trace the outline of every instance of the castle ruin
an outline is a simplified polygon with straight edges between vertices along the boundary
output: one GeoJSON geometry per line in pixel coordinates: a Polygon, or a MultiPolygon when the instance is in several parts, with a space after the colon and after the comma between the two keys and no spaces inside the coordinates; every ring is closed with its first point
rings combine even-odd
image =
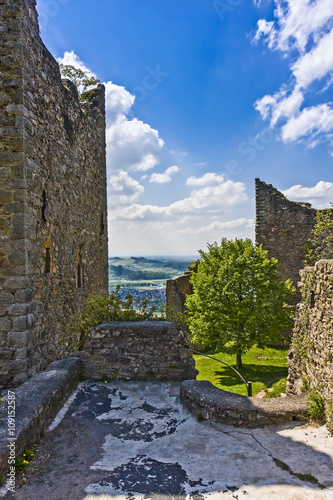
{"type": "MultiPolygon", "coordinates": [[[[284,280],[291,279],[296,287],[300,279],[299,272],[303,268],[306,255],[306,250],[305,246],[311,236],[311,232],[314,226],[314,221],[317,210],[313,209],[309,203],[301,203],[290,201],[280,192],[270,184],[264,182],[257,178],[255,182],[256,198],[256,225],[255,240],[257,245],[261,245],[269,252],[269,256],[277,259],[279,263],[279,272],[284,280]]],[[[167,281],[166,295],[167,309],[173,309],[176,314],[184,312],[186,296],[192,292],[190,280],[193,269],[189,269],[186,273],[176,278],[167,281]]],[[[300,301],[301,295],[297,291],[296,302],[300,301]]]]}
{"type": "Polygon", "coordinates": [[[101,84],[86,101],[80,104],[76,87],[71,81],[61,79],[59,65],[45,47],[40,37],[35,0],[0,0],[0,186],[0,388],[16,386],[61,356],[60,339],[63,327],[82,306],[83,301],[88,295],[108,293],[107,216],[105,137],[105,89],[101,84]]]}
{"type": "Polygon", "coordinates": [[[269,256],[277,259],[279,263],[279,271],[284,280],[291,279],[295,285],[300,281],[299,272],[304,266],[304,262],[306,255],[306,250],[305,245],[311,237],[311,232],[314,226],[314,220],[317,211],[311,207],[310,203],[301,203],[290,201],[280,192],[270,184],[269,185],[257,178],[255,181],[256,199],[256,229],[255,236],[257,245],[262,245],[264,249],[269,252],[269,256]]]}

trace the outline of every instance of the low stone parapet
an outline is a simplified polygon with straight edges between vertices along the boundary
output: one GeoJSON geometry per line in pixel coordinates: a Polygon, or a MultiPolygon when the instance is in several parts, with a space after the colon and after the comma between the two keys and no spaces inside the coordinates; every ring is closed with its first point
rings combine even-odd
{"type": "Polygon", "coordinates": [[[147,380],[178,381],[196,378],[195,362],[190,352],[186,350],[187,342],[182,332],[178,329],[176,324],[164,321],[140,321],[136,322],[112,322],[103,324],[97,327],[84,346],[84,350],[81,354],[83,374],[87,379],[98,380],[147,380]]]}
{"type": "Polygon", "coordinates": [[[265,399],[243,396],[225,391],[216,387],[208,381],[192,381],[188,380],[183,382],[181,388],[181,400],[188,410],[199,417],[209,420],[235,426],[256,427],[260,427],[272,424],[297,420],[305,420],[307,413],[306,395],[278,398],[265,399]]]}
{"type": "Polygon", "coordinates": [[[78,383],[80,374],[80,363],[78,358],[70,358],[51,363],[46,370],[35,375],[16,389],[12,389],[4,398],[0,406],[0,481],[9,468],[9,461],[22,453],[26,447],[32,447],[41,437],[48,426],[61,408],[69,395],[78,383]]]}

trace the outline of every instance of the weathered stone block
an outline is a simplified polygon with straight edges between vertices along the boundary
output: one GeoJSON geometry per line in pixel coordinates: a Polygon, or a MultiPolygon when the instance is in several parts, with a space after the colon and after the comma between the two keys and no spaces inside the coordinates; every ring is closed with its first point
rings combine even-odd
{"type": "Polygon", "coordinates": [[[26,254],[22,252],[15,252],[17,253],[13,253],[8,256],[8,260],[10,265],[13,266],[21,265],[25,265],[26,259],[26,254]]]}
{"type": "Polygon", "coordinates": [[[15,359],[21,359],[19,360],[26,359],[28,356],[28,349],[25,347],[17,349],[16,348],[15,355],[15,359]]]}
{"type": "Polygon", "coordinates": [[[28,310],[27,304],[23,303],[16,303],[7,308],[7,311],[8,315],[13,316],[19,316],[26,315],[27,313],[27,308],[28,310]]]}
{"type": "Polygon", "coordinates": [[[27,315],[22,315],[24,316],[13,317],[12,322],[13,327],[12,325],[13,330],[18,332],[20,331],[24,331],[28,329],[28,319],[27,315]]]}
{"type": "Polygon", "coordinates": [[[14,303],[14,295],[9,293],[1,292],[0,295],[0,307],[6,307],[14,303]]]}
{"type": "Polygon", "coordinates": [[[25,276],[20,276],[18,277],[12,277],[5,281],[4,285],[4,289],[9,290],[22,290],[27,288],[28,284],[28,278],[25,276]]]}
{"type": "Polygon", "coordinates": [[[30,334],[29,330],[24,332],[9,332],[8,335],[8,345],[11,347],[24,347],[28,345],[30,340],[30,334]]]}
{"type": "Polygon", "coordinates": [[[0,317],[0,332],[5,332],[5,333],[11,330],[12,326],[12,322],[11,321],[8,317],[4,316],[6,317],[0,317]]]}
{"type": "Polygon", "coordinates": [[[13,350],[9,349],[0,349],[0,360],[1,362],[10,360],[13,358],[14,352],[13,350]]]}
{"type": "Polygon", "coordinates": [[[27,364],[27,360],[17,359],[19,360],[16,360],[12,361],[10,366],[9,373],[13,375],[18,374],[24,372],[26,372],[28,366],[27,364]]]}

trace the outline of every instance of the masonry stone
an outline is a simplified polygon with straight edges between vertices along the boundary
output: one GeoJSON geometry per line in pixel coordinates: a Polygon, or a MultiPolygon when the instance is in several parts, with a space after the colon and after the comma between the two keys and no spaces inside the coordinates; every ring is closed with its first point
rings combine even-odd
{"type": "MultiPolygon", "coordinates": [[[[271,185],[264,182],[257,178],[255,181],[256,197],[256,244],[263,246],[264,250],[268,250],[269,256],[277,259],[279,264],[279,272],[284,280],[291,279],[296,287],[299,280],[299,272],[304,266],[304,262],[306,255],[306,244],[311,237],[311,232],[314,226],[316,211],[309,203],[301,203],[290,201],[280,192],[271,185]]],[[[296,301],[300,301],[300,293],[298,293],[296,301]]]]}
{"type": "Polygon", "coordinates": [[[30,332],[28,331],[18,332],[12,331],[8,333],[8,345],[12,347],[20,347],[25,346],[29,344],[30,336],[30,332]]]}
{"type": "Polygon", "coordinates": [[[296,307],[296,319],[293,333],[292,346],[289,355],[289,371],[287,389],[288,394],[299,394],[308,390],[318,392],[326,401],[331,431],[333,431],[333,260],[320,260],[312,267],[306,267],[300,271],[301,279],[302,300],[296,307]]]}
{"type": "Polygon", "coordinates": [[[86,102],[79,102],[77,90],[71,81],[61,79],[59,65],[45,47],[40,37],[35,0],[0,0],[0,257],[0,352],[5,352],[0,359],[6,360],[7,365],[0,365],[1,378],[0,388],[13,386],[65,354],[60,340],[63,327],[82,307],[85,298],[91,294],[100,295],[108,292],[107,225],[101,230],[102,213],[105,222],[107,209],[106,189],[105,124],[105,88],[100,84],[86,102]],[[12,355],[7,355],[7,348],[18,351],[12,355]]]}
{"type": "Polygon", "coordinates": [[[139,322],[110,322],[98,326],[85,343],[84,349],[80,354],[84,376],[89,379],[96,380],[147,380],[176,381],[196,378],[195,362],[190,351],[187,350],[188,346],[186,339],[175,323],[158,321],[141,321],[139,322]]]}
{"type": "Polygon", "coordinates": [[[187,295],[193,294],[193,288],[190,282],[191,277],[193,272],[197,270],[198,265],[198,261],[193,261],[189,266],[187,270],[183,275],[167,280],[166,285],[166,305],[167,317],[171,319],[175,319],[178,315],[185,312],[185,303],[187,295]]]}

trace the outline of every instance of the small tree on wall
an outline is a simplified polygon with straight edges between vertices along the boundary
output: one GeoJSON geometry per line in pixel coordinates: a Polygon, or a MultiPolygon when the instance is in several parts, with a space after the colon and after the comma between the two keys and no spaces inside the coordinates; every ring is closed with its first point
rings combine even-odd
{"type": "Polygon", "coordinates": [[[255,345],[261,348],[277,340],[282,332],[293,325],[292,314],[294,309],[288,304],[295,291],[291,281],[281,282],[277,269],[279,264],[276,259],[268,257],[268,252],[259,247],[254,246],[250,239],[243,240],[237,239],[229,241],[223,238],[220,247],[216,243],[208,245],[208,252],[199,251],[201,258],[197,272],[192,275],[193,294],[187,297],[186,304],[188,311],[188,324],[194,340],[205,347],[215,347],[230,354],[236,354],[238,368],[242,368],[242,355],[255,345]]]}
{"type": "Polygon", "coordinates": [[[60,69],[62,77],[70,79],[73,82],[77,89],[79,94],[79,100],[84,101],[89,98],[89,93],[90,95],[91,90],[87,90],[91,87],[96,85],[100,83],[100,81],[90,74],[79,69],[71,65],[66,65],[60,64],[60,69]]]}
{"type": "Polygon", "coordinates": [[[313,265],[320,259],[333,259],[333,208],[323,210],[317,211],[315,218],[315,224],[312,232],[312,236],[307,245],[308,249],[306,257],[306,265],[313,265]]]}

